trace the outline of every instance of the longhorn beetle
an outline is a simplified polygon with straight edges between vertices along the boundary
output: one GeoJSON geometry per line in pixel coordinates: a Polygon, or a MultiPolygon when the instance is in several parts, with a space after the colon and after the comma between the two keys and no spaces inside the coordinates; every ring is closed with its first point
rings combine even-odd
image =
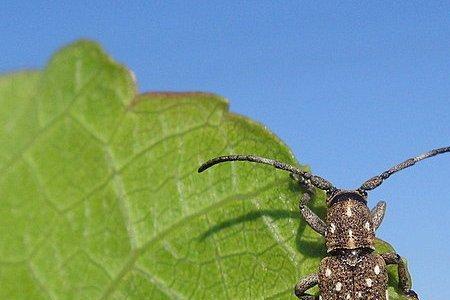
{"type": "Polygon", "coordinates": [[[409,159],[366,181],[356,190],[345,190],[336,188],[332,183],[325,179],[288,164],[271,159],[250,155],[231,155],[214,158],[200,166],[199,173],[216,164],[229,161],[245,161],[266,164],[290,172],[292,178],[300,183],[307,190],[300,198],[299,207],[301,214],[308,224],[317,232],[325,237],[328,256],[322,259],[318,274],[312,274],[300,280],[294,290],[297,297],[302,300],[313,300],[317,299],[330,300],[354,300],[358,299],[377,300],[388,300],[387,290],[388,276],[386,265],[397,265],[399,280],[399,288],[402,294],[409,298],[418,300],[418,296],[411,288],[411,284],[407,267],[399,255],[395,252],[378,254],[374,252],[375,231],[381,223],[385,213],[386,203],[381,201],[370,211],[367,205],[367,192],[381,185],[383,181],[395,173],[427,158],[450,151],[450,147],[442,147],[409,159]],[[309,209],[308,205],[315,187],[328,193],[326,201],[327,207],[326,222],[309,209]],[[319,284],[320,296],[318,297],[308,294],[307,290],[319,284]]]}

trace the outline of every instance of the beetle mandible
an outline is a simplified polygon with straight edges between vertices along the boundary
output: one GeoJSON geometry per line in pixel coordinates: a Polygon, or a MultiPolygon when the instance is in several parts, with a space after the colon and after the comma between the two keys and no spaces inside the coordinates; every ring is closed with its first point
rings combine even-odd
{"type": "Polygon", "coordinates": [[[395,252],[378,254],[374,252],[375,231],[381,223],[385,213],[386,203],[381,201],[370,211],[367,205],[367,192],[379,186],[394,173],[411,166],[417,162],[442,153],[450,152],[450,147],[442,147],[425,153],[409,159],[366,181],[358,188],[354,190],[345,190],[336,188],[332,183],[325,179],[290,165],[275,160],[252,155],[231,155],[216,157],[206,162],[198,168],[199,173],[216,164],[229,161],[245,161],[266,164],[290,172],[292,178],[300,183],[307,190],[300,198],[299,207],[301,214],[312,229],[325,237],[328,256],[321,261],[318,273],[310,275],[300,280],[295,287],[294,291],[296,296],[302,300],[355,300],[360,299],[375,300],[388,300],[388,276],[386,265],[397,265],[399,280],[399,288],[402,294],[411,299],[419,300],[417,294],[412,290],[408,270],[402,258],[395,252]],[[315,188],[323,190],[327,193],[327,205],[326,222],[307,207],[315,188]],[[315,285],[319,286],[320,296],[316,297],[306,292],[315,285]]]}

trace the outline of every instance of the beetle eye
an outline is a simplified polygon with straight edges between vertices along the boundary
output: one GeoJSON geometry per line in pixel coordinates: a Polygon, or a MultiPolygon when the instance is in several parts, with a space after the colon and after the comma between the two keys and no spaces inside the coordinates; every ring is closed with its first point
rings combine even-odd
{"type": "Polygon", "coordinates": [[[356,192],[360,194],[363,198],[367,198],[368,193],[367,192],[367,191],[361,189],[357,189],[356,192]]]}

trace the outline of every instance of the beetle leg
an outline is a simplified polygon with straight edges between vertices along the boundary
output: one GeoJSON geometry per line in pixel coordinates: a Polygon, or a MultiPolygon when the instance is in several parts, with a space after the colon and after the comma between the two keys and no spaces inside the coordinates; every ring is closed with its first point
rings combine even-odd
{"type": "Polygon", "coordinates": [[[312,194],[313,192],[314,194],[314,187],[308,180],[303,177],[299,176],[298,174],[292,173],[291,172],[290,176],[293,180],[297,181],[301,186],[302,187],[312,194]]]}
{"type": "Polygon", "coordinates": [[[299,208],[302,215],[305,220],[309,225],[315,231],[323,236],[325,236],[326,230],[327,228],[326,223],[304,204],[303,203],[308,201],[310,200],[304,199],[310,197],[308,193],[304,193],[300,199],[299,208]]]}
{"type": "Polygon", "coordinates": [[[399,278],[399,288],[404,295],[410,299],[419,300],[418,295],[411,289],[411,285],[410,276],[407,268],[405,263],[399,255],[395,253],[384,253],[380,255],[385,261],[387,265],[392,264],[397,265],[397,270],[399,278]]]}
{"type": "Polygon", "coordinates": [[[311,196],[314,192],[314,188],[311,183],[305,180],[301,177],[295,176],[297,174],[293,174],[292,177],[300,183],[304,187],[306,191],[302,195],[300,198],[299,207],[301,213],[306,222],[308,223],[311,228],[323,236],[325,236],[326,229],[327,227],[325,222],[319,217],[307,206],[310,202],[311,196]]]}
{"type": "Polygon", "coordinates": [[[377,204],[371,211],[372,220],[374,228],[375,231],[380,225],[384,217],[386,209],[386,202],[382,201],[381,201],[377,203],[377,204]]]}
{"type": "Polygon", "coordinates": [[[318,275],[316,274],[312,274],[300,280],[295,287],[295,294],[299,299],[304,300],[313,300],[320,299],[316,296],[314,296],[306,293],[307,290],[318,284],[318,275]]]}

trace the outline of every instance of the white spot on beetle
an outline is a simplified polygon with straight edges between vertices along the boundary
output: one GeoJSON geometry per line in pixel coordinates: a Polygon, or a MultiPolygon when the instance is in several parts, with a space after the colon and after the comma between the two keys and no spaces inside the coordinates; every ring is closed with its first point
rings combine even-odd
{"type": "Polygon", "coordinates": [[[348,206],[346,211],[346,215],[349,217],[353,216],[352,215],[351,207],[349,206],[348,206]]]}
{"type": "Polygon", "coordinates": [[[373,286],[372,285],[372,279],[368,278],[366,278],[365,281],[366,281],[366,285],[369,287],[373,286]]]}
{"type": "Polygon", "coordinates": [[[335,288],[335,290],[339,292],[340,290],[341,292],[342,287],[342,283],[341,282],[337,282],[335,288]]]}
{"type": "Polygon", "coordinates": [[[346,295],[346,299],[351,299],[351,295],[349,293],[346,295]]]}
{"type": "Polygon", "coordinates": [[[362,298],[362,293],[360,292],[358,292],[357,295],[358,298],[362,298]]]}
{"type": "Polygon", "coordinates": [[[367,231],[370,231],[371,229],[370,223],[368,222],[366,222],[364,226],[367,231]]]}
{"type": "Polygon", "coordinates": [[[335,224],[331,223],[330,225],[330,229],[331,233],[334,233],[336,228],[335,224]]]}
{"type": "Polygon", "coordinates": [[[374,267],[374,271],[376,275],[379,275],[380,273],[380,269],[379,265],[377,265],[374,267]]]}
{"type": "Polygon", "coordinates": [[[332,273],[332,272],[328,267],[325,272],[325,276],[328,277],[330,277],[332,273]]]}
{"type": "Polygon", "coordinates": [[[349,235],[348,246],[351,248],[355,248],[355,241],[353,237],[353,233],[350,229],[349,232],[350,237],[349,235]]]}

